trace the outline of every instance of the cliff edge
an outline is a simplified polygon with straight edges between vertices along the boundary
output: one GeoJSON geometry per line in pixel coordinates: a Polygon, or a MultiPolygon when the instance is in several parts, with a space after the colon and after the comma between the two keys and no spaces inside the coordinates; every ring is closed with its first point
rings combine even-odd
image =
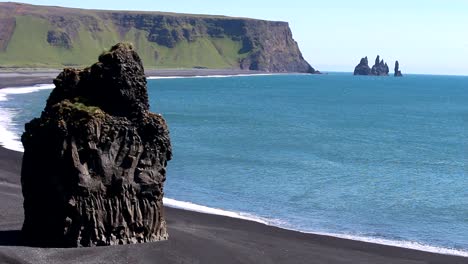
{"type": "Polygon", "coordinates": [[[124,41],[133,43],[145,63],[145,67],[158,68],[203,68],[256,70],[270,72],[289,72],[312,73],[316,72],[303,57],[287,23],[244,18],[137,11],[114,11],[92,10],[33,5],[16,3],[0,3],[0,58],[1,66],[18,67],[55,67],[88,65],[93,61],[96,48],[107,48],[115,43],[124,41]]]}

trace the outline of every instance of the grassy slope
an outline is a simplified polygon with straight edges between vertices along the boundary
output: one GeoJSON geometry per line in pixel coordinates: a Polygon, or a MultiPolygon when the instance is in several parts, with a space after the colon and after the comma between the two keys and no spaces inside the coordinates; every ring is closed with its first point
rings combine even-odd
{"type": "Polygon", "coordinates": [[[84,66],[95,62],[97,56],[96,52],[100,50],[106,50],[112,45],[120,41],[133,42],[147,68],[190,68],[197,66],[212,68],[238,68],[238,59],[246,55],[238,53],[242,44],[229,38],[215,38],[207,37],[199,38],[194,42],[181,41],[172,49],[147,41],[147,32],[133,28],[122,39],[115,28],[96,17],[104,30],[98,33],[89,32],[81,23],[77,36],[72,37],[72,49],[51,46],[47,41],[47,31],[56,29],[45,19],[38,16],[26,15],[17,15],[16,20],[16,29],[5,52],[0,52],[0,66],[13,67],[60,67],[69,65],[78,66],[84,66]]]}

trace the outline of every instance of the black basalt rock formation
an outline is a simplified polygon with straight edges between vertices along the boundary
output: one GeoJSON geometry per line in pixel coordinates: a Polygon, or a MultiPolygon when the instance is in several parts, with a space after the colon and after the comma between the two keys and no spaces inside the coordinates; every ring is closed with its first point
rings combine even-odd
{"type": "Polygon", "coordinates": [[[371,71],[371,75],[380,76],[388,76],[389,70],[387,63],[385,63],[383,59],[381,61],[379,55],[377,55],[374,66],[372,67],[371,71]]]}
{"type": "Polygon", "coordinates": [[[375,60],[375,63],[371,69],[369,66],[367,57],[361,59],[360,63],[356,66],[354,71],[354,75],[363,75],[384,76],[388,76],[389,70],[387,63],[385,63],[383,59],[381,60],[379,55],[378,54],[375,60]]]}
{"type": "Polygon", "coordinates": [[[119,43],[99,57],[99,61],[87,69],[65,69],[54,81],[55,86],[40,117],[26,124],[22,140],[25,149],[21,176],[25,217],[22,232],[25,244],[41,246],[66,247],[93,246],[142,243],[168,239],[163,206],[163,187],[166,175],[166,166],[172,155],[171,144],[167,125],[161,115],[149,112],[149,107],[145,75],[141,60],[130,44],[119,43]]]}
{"type": "Polygon", "coordinates": [[[369,75],[371,71],[371,70],[368,64],[368,60],[367,56],[363,58],[362,58],[359,64],[355,67],[354,74],[355,75],[369,75]]]}
{"type": "Polygon", "coordinates": [[[397,61],[395,62],[394,75],[396,77],[401,77],[403,76],[401,72],[401,70],[399,70],[399,62],[397,61]]]}

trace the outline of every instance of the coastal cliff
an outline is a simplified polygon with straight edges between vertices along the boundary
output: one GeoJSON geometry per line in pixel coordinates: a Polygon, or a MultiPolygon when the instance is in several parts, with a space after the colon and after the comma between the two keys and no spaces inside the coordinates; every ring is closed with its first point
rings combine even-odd
{"type": "Polygon", "coordinates": [[[88,10],[57,7],[38,6],[15,3],[0,3],[0,22],[4,25],[0,29],[0,58],[1,66],[42,67],[53,67],[87,65],[93,61],[96,48],[103,49],[117,42],[124,41],[133,43],[145,63],[146,68],[206,68],[254,70],[270,72],[291,72],[312,73],[316,72],[303,57],[289,27],[288,23],[241,18],[154,12],[115,11],[88,10]]]}
{"type": "Polygon", "coordinates": [[[146,80],[142,63],[137,53],[127,44],[118,44],[100,56],[98,62],[84,70],[66,69],[54,80],[55,87],[50,96],[40,118],[36,118],[25,125],[25,131],[22,137],[24,152],[21,176],[22,190],[24,198],[24,222],[22,232],[26,244],[59,247],[96,246],[141,243],[168,239],[162,201],[167,162],[172,158],[172,152],[167,125],[161,115],[149,112],[149,107],[146,80]]]}

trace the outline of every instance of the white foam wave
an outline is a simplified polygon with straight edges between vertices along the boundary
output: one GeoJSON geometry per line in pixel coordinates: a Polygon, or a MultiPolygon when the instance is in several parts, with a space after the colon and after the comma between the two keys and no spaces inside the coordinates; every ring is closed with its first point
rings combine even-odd
{"type": "Polygon", "coordinates": [[[0,108],[0,144],[4,147],[8,149],[16,151],[23,152],[23,147],[20,138],[17,134],[12,131],[12,126],[14,125],[12,119],[15,114],[15,110],[6,108],[0,108]]]}
{"type": "Polygon", "coordinates": [[[39,85],[23,87],[9,87],[0,89],[0,101],[5,101],[9,100],[7,99],[8,95],[15,94],[25,94],[35,92],[46,89],[53,89],[55,86],[52,84],[39,84],[39,85]]]}
{"type": "Polygon", "coordinates": [[[261,76],[265,76],[280,75],[282,74],[274,73],[270,74],[266,73],[264,74],[247,74],[227,75],[216,75],[196,76],[150,76],[146,78],[149,79],[178,79],[197,78],[221,78],[240,77],[244,77],[261,76]]]}
{"type": "Polygon", "coordinates": [[[358,241],[397,247],[410,249],[441,254],[468,257],[468,250],[463,250],[433,246],[411,241],[406,241],[394,240],[372,237],[347,234],[328,233],[320,232],[307,232],[286,227],[288,223],[275,219],[271,219],[257,216],[252,214],[246,213],[229,211],[221,209],[209,207],[188,202],[180,201],[169,198],[164,198],[164,204],[169,207],[209,214],[225,216],[235,218],[252,221],[267,225],[274,226],[285,229],[298,232],[318,235],[322,235],[358,241]]]}
{"type": "MultiPolygon", "coordinates": [[[[0,110],[0,144],[4,147],[11,150],[23,152],[23,148],[22,144],[20,140],[20,136],[16,134],[13,130],[14,123],[13,118],[16,114],[17,109],[1,107],[0,110]]],[[[38,85],[23,87],[11,87],[0,89],[0,101],[7,101],[9,95],[16,94],[24,94],[36,92],[42,90],[55,88],[53,84],[40,84],[38,85]]]]}
{"type": "Polygon", "coordinates": [[[252,221],[260,223],[267,225],[273,225],[271,224],[276,221],[246,213],[229,211],[221,209],[208,207],[206,206],[196,204],[189,202],[180,201],[169,198],[163,198],[164,205],[169,207],[187,210],[202,213],[224,216],[246,220],[252,221]]]}
{"type": "Polygon", "coordinates": [[[324,233],[302,232],[304,233],[308,233],[335,237],[352,240],[384,245],[410,249],[440,254],[449,255],[468,257],[468,250],[464,250],[458,249],[433,246],[413,241],[395,240],[380,238],[363,236],[347,234],[324,233]]]}

